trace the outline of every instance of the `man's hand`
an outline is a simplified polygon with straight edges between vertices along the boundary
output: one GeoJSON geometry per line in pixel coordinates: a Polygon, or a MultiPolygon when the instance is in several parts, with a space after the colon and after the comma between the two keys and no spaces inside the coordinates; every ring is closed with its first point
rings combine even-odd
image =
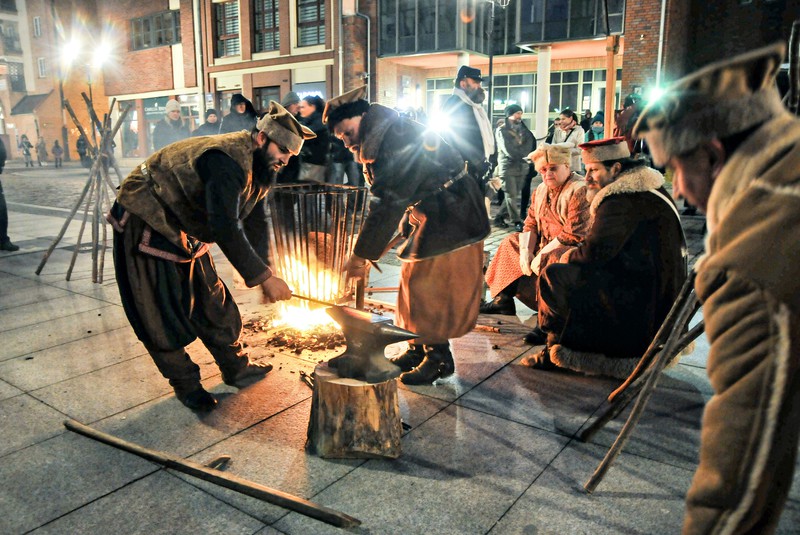
{"type": "Polygon", "coordinates": [[[272,276],[264,281],[260,284],[262,292],[262,303],[274,303],[281,300],[289,300],[292,296],[292,292],[286,283],[281,279],[275,276],[272,276]]]}
{"type": "Polygon", "coordinates": [[[352,279],[365,279],[366,275],[366,266],[367,264],[366,259],[360,257],[356,255],[352,255],[347,261],[344,267],[345,274],[348,281],[352,279]]]}

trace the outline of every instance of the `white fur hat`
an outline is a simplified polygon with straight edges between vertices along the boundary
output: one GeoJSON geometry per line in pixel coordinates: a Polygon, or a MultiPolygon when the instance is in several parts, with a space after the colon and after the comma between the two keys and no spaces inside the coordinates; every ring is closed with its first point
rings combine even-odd
{"type": "Polygon", "coordinates": [[[527,157],[534,163],[534,167],[537,171],[546,165],[551,164],[561,164],[570,165],[571,161],[571,147],[566,144],[558,143],[560,144],[543,144],[534,151],[527,157]]]}
{"type": "Polygon", "coordinates": [[[634,128],[633,136],[646,138],[654,161],[658,165],[665,165],[671,157],[689,152],[705,141],[712,139],[722,139],[749,129],[785,111],[774,81],[785,54],[784,43],[777,43],[766,47],[722,61],[711,64],[673,83],[662,97],[648,105],[642,113],[634,128]]]}
{"type": "Polygon", "coordinates": [[[582,151],[582,158],[584,163],[603,162],[611,160],[618,160],[630,157],[630,152],[625,137],[614,137],[605,139],[597,140],[581,144],[579,147],[582,151]]]}

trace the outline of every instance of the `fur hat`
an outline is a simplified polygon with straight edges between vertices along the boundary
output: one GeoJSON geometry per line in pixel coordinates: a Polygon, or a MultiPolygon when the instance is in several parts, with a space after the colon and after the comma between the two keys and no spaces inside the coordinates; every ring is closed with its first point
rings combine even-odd
{"type": "Polygon", "coordinates": [[[624,136],[597,140],[581,144],[578,147],[583,150],[581,154],[584,164],[596,162],[603,162],[611,160],[620,160],[630,157],[630,152],[624,136]]]}
{"type": "Polygon", "coordinates": [[[543,144],[527,156],[534,164],[534,169],[537,171],[546,165],[551,164],[563,164],[570,165],[571,159],[571,147],[566,144],[558,143],[560,144],[543,144]]]}
{"type": "Polygon", "coordinates": [[[785,111],[774,80],[785,55],[784,43],[777,43],[727,60],[711,64],[673,83],[662,97],[648,105],[641,114],[632,134],[637,137],[644,137],[649,145],[654,162],[658,165],[664,165],[671,157],[691,151],[707,140],[725,138],[749,129],[785,111]]]}
{"type": "Polygon", "coordinates": [[[330,115],[335,109],[343,105],[365,99],[367,87],[368,86],[364,85],[329,100],[326,104],[323,111],[322,118],[323,125],[327,123],[330,115]]]}
{"type": "Polygon", "coordinates": [[[313,131],[299,123],[296,118],[278,103],[274,101],[270,101],[268,111],[257,121],[256,128],[263,132],[273,141],[278,144],[287,148],[292,154],[297,155],[301,150],[304,140],[315,138],[316,136],[313,131]]]}
{"type": "Polygon", "coordinates": [[[173,99],[170,99],[166,104],[165,109],[165,113],[168,114],[173,111],[180,111],[180,103],[173,99]]]}
{"type": "Polygon", "coordinates": [[[280,103],[283,107],[287,107],[294,104],[298,104],[300,101],[300,99],[296,92],[291,91],[286,93],[282,99],[280,103]]]}
{"type": "Polygon", "coordinates": [[[505,112],[504,113],[505,117],[509,117],[513,115],[518,112],[522,112],[523,111],[522,107],[516,104],[511,104],[505,108],[505,112]]]}

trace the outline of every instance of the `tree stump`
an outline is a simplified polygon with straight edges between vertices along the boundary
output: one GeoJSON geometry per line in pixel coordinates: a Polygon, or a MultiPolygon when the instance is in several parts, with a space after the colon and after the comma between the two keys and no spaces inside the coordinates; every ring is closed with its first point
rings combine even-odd
{"type": "Polygon", "coordinates": [[[315,368],[311,411],[307,434],[306,450],[324,458],[398,458],[401,452],[400,440],[402,431],[396,379],[374,384],[351,378],[341,378],[324,363],[315,368]]]}

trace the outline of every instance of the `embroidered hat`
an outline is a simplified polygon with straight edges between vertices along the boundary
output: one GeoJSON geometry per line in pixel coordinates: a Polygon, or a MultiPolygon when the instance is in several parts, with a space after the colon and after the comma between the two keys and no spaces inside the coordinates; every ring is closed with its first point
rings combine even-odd
{"type": "Polygon", "coordinates": [[[571,161],[571,148],[568,144],[544,144],[528,155],[528,159],[534,162],[534,167],[537,171],[546,165],[551,164],[563,164],[570,165],[571,161]]]}
{"type": "Polygon", "coordinates": [[[257,122],[256,126],[257,130],[265,133],[269,139],[282,146],[287,148],[292,154],[297,155],[302,147],[304,140],[315,138],[316,136],[313,131],[299,123],[295,117],[276,101],[270,101],[268,110],[257,122]]]}
{"type": "Polygon", "coordinates": [[[367,85],[362,86],[347,92],[331,99],[327,102],[323,111],[322,118],[323,124],[326,124],[331,113],[337,108],[343,105],[365,99],[366,95],[367,85]]]}
{"type": "Polygon", "coordinates": [[[712,139],[722,139],[749,129],[785,111],[775,84],[775,78],[785,55],[784,43],[777,43],[733,58],[711,64],[673,83],[662,97],[648,105],[641,114],[633,130],[634,137],[644,137],[649,145],[654,162],[658,165],[665,165],[671,157],[689,152],[705,141],[712,139]]]}
{"type": "Polygon", "coordinates": [[[618,160],[630,157],[630,152],[624,136],[597,140],[581,144],[578,147],[583,150],[581,154],[584,164],[596,162],[602,162],[610,160],[618,160]]]}

